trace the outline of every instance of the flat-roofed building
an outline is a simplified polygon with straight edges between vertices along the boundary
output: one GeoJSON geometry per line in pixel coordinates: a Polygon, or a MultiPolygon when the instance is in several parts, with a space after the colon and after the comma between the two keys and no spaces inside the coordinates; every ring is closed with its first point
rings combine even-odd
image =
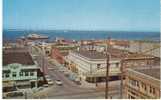
{"type": "Polygon", "coordinates": [[[160,42],[152,41],[130,41],[129,51],[132,52],[144,52],[144,54],[152,55],[158,57],[160,57],[160,46],[161,48],[160,42]]]}
{"type": "Polygon", "coordinates": [[[3,91],[9,91],[10,88],[14,87],[18,87],[20,89],[28,88],[32,88],[37,87],[37,82],[38,80],[37,73],[39,69],[37,65],[34,61],[33,61],[31,56],[27,50],[21,48],[22,50],[15,49],[11,48],[9,51],[9,49],[5,51],[4,49],[3,54],[3,70],[2,74],[3,78],[3,91]]]}
{"type": "Polygon", "coordinates": [[[161,58],[150,55],[146,55],[141,53],[133,53],[129,55],[128,55],[125,57],[123,62],[122,63],[124,73],[125,72],[127,68],[133,68],[146,67],[144,68],[151,66],[160,66],[160,59],[161,58]]]}
{"type": "MultiPolygon", "coordinates": [[[[96,77],[97,79],[95,80],[100,81],[104,81],[105,79],[106,60],[106,55],[102,52],[93,51],[85,50],[81,50],[79,51],[75,51],[69,52],[69,54],[66,58],[67,63],[68,61],[68,69],[69,69],[74,72],[77,73],[80,78],[88,81],[89,82],[94,82],[96,77]]],[[[118,74],[120,73],[120,59],[112,57],[110,57],[110,76],[113,77],[118,78],[118,74]]]]}
{"type": "Polygon", "coordinates": [[[124,86],[125,90],[125,97],[129,99],[159,99],[160,97],[160,65],[159,67],[145,68],[146,67],[142,68],[132,69],[129,68],[126,73],[126,78],[124,86]]]}

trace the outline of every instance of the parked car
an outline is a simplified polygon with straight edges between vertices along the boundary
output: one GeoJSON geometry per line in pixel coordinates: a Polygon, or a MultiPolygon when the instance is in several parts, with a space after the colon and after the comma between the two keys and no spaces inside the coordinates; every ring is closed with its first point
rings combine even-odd
{"type": "Polygon", "coordinates": [[[45,75],[46,80],[47,79],[51,77],[49,75],[45,75]]]}
{"type": "Polygon", "coordinates": [[[3,93],[3,98],[4,100],[7,96],[7,94],[5,93],[3,93]]]}
{"type": "Polygon", "coordinates": [[[61,81],[62,80],[56,80],[56,82],[55,80],[56,84],[60,86],[63,85],[61,81]]]}
{"type": "Polygon", "coordinates": [[[19,91],[11,91],[13,92],[9,92],[5,95],[8,97],[11,97],[22,96],[24,95],[23,92],[19,91]]]}
{"type": "Polygon", "coordinates": [[[43,87],[39,87],[38,90],[39,91],[43,90],[45,88],[43,87]]]}
{"type": "Polygon", "coordinates": [[[77,85],[81,85],[81,82],[79,81],[74,81],[77,85]]]}
{"type": "Polygon", "coordinates": [[[44,84],[43,87],[48,87],[48,84],[44,84]]]}
{"type": "Polygon", "coordinates": [[[60,69],[59,72],[63,72],[64,74],[65,70],[61,69],[60,69]]]}
{"type": "Polygon", "coordinates": [[[54,82],[50,79],[47,79],[48,86],[49,85],[53,85],[54,82]]]}

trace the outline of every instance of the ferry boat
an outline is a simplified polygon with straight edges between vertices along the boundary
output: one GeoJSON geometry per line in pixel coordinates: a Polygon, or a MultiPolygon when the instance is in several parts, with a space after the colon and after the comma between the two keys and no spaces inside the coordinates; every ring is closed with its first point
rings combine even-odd
{"type": "Polygon", "coordinates": [[[48,36],[41,35],[37,34],[30,34],[26,37],[29,39],[48,39],[48,36]]]}

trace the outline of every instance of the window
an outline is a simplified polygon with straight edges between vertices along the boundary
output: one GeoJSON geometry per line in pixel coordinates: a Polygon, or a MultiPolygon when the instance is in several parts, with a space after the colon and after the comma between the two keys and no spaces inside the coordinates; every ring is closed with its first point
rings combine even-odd
{"type": "Polygon", "coordinates": [[[150,93],[155,94],[155,88],[154,88],[150,86],[150,93]]]}
{"type": "Polygon", "coordinates": [[[25,72],[25,76],[28,76],[28,72],[25,72]]]}
{"type": "Polygon", "coordinates": [[[100,69],[101,64],[97,64],[97,69],[100,69]]]}
{"type": "Polygon", "coordinates": [[[139,86],[139,81],[136,81],[136,84],[138,88],[139,86]]]}
{"type": "Polygon", "coordinates": [[[34,76],[34,72],[30,72],[30,76],[34,76]]]}
{"type": "Polygon", "coordinates": [[[139,87],[139,82],[136,80],[130,80],[130,84],[136,87],[139,87]]]}
{"type": "Polygon", "coordinates": [[[119,63],[116,63],[116,67],[118,68],[119,67],[119,63]]]}
{"type": "Polygon", "coordinates": [[[16,77],[16,72],[13,72],[12,75],[12,77],[16,77]]]}
{"type": "Polygon", "coordinates": [[[19,72],[19,76],[23,76],[23,72],[19,72]]]}
{"type": "Polygon", "coordinates": [[[9,73],[6,73],[5,76],[6,78],[9,77],[9,73]]]}
{"type": "Polygon", "coordinates": [[[142,81],[141,86],[146,92],[146,83],[145,85],[142,81]]]}

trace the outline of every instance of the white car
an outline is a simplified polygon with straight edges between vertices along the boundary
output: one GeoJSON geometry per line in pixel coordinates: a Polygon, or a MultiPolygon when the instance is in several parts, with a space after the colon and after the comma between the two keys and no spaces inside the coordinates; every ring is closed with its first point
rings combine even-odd
{"type": "Polygon", "coordinates": [[[62,85],[63,85],[61,81],[62,80],[56,80],[56,82],[55,80],[56,84],[61,86],[62,85]]]}
{"type": "Polygon", "coordinates": [[[48,87],[48,84],[44,84],[43,87],[48,87]]]}
{"type": "Polygon", "coordinates": [[[53,85],[54,82],[50,79],[47,79],[47,83],[50,85],[53,85]]]}
{"type": "Polygon", "coordinates": [[[46,80],[47,79],[51,77],[49,75],[45,75],[46,80]]]}

